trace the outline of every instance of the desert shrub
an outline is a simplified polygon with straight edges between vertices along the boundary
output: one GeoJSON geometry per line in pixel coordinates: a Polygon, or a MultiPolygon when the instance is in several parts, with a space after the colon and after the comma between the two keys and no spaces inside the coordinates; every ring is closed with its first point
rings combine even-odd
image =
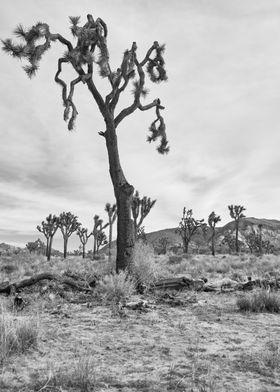
{"type": "Polygon", "coordinates": [[[257,312],[261,312],[280,313],[280,298],[279,294],[275,293],[268,292],[265,290],[261,290],[256,292],[248,294],[237,299],[237,305],[240,311],[244,311],[257,312]]]}
{"type": "Polygon", "coordinates": [[[160,274],[160,270],[155,258],[153,249],[150,245],[146,244],[139,240],[135,245],[132,264],[130,266],[130,273],[137,285],[143,285],[149,288],[157,280],[160,274]]]}
{"type": "Polygon", "coordinates": [[[118,274],[114,273],[110,275],[105,276],[100,280],[96,289],[96,293],[106,302],[110,302],[119,303],[125,302],[135,291],[135,282],[133,278],[128,275],[126,271],[122,271],[118,274]]]}
{"type": "Polygon", "coordinates": [[[15,271],[17,270],[17,266],[13,264],[5,264],[1,266],[0,271],[7,274],[11,274],[15,271]]]}
{"type": "Polygon", "coordinates": [[[37,345],[38,332],[38,328],[37,323],[30,319],[25,318],[19,319],[14,319],[12,316],[2,309],[0,316],[0,363],[3,363],[8,356],[16,352],[20,352],[22,353],[26,352],[29,348],[37,345]]]}
{"type": "Polygon", "coordinates": [[[22,318],[17,321],[16,330],[17,345],[20,352],[24,353],[27,350],[31,347],[36,347],[37,345],[38,333],[38,327],[37,322],[33,319],[22,318]]]}

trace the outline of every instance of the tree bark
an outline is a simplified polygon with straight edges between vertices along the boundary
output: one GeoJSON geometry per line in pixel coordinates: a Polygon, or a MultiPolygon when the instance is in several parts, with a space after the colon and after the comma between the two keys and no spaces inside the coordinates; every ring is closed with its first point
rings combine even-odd
{"type": "Polygon", "coordinates": [[[237,221],[236,224],[236,234],[235,243],[236,251],[238,254],[239,250],[238,237],[239,225],[237,221]]]}
{"type": "Polygon", "coordinates": [[[215,256],[215,232],[213,228],[212,239],[212,255],[215,256]]]}
{"type": "Polygon", "coordinates": [[[189,243],[188,239],[184,239],[183,243],[184,241],[184,253],[186,253],[187,255],[188,251],[189,243]]]}
{"type": "Polygon", "coordinates": [[[52,245],[53,237],[50,237],[48,250],[47,259],[49,262],[51,257],[51,253],[52,245]]]}
{"type": "Polygon", "coordinates": [[[67,250],[68,238],[66,235],[64,238],[64,260],[67,256],[67,250]]]}
{"type": "Polygon", "coordinates": [[[63,277],[53,273],[44,273],[38,274],[26,279],[16,282],[12,283],[6,282],[0,284],[0,293],[5,293],[9,294],[15,289],[19,289],[33,285],[42,280],[55,280],[62,284],[66,284],[75,289],[82,291],[92,291],[92,289],[89,285],[84,282],[76,282],[71,278],[67,277],[63,277]]]}
{"type": "Polygon", "coordinates": [[[113,118],[106,121],[107,128],[105,134],[107,148],[109,161],[109,170],[114,189],[114,195],[115,193],[118,214],[117,219],[117,249],[116,268],[117,272],[129,268],[132,261],[133,251],[135,242],[133,221],[131,218],[131,208],[132,198],[134,190],[133,186],[128,183],[124,175],[120,162],[118,150],[118,145],[116,131],[113,118]]]}
{"type": "Polygon", "coordinates": [[[85,259],[85,244],[82,244],[82,258],[85,259]]]}

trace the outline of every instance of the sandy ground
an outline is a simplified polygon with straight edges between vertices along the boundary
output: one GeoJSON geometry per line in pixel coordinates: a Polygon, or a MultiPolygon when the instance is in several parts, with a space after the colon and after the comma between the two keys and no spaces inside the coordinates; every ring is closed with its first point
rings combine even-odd
{"type": "MultiPolygon", "coordinates": [[[[40,326],[38,346],[27,353],[10,357],[0,371],[0,392],[55,391],[121,391],[125,392],[144,391],[162,392],[167,391],[224,391],[251,392],[280,391],[280,353],[269,349],[271,344],[280,344],[280,315],[265,314],[240,313],[236,306],[237,293],[202,293],[184,292],[177,295],[181,300],[180,306],[172,306],[164,302],[160,295],[145,296],[150,306],[146,311],[126,310],[119,312],[112,306],[102,306],[94,301],[90,303],[74,303],[57,298],[41,297],[39,293],[33,293],[29,304],[16,317],[29,316],[36,317],[40,326]],[[90,360],[90,369],[91,381],[88,385],[88,389],[79,389],[67,381],[54,384],[50,381],[55,374],[66,374],[74,379],[77,363],[85,359],[90,360]]],[[[0,301],[7,301],[2,295],[0,301]]]]}

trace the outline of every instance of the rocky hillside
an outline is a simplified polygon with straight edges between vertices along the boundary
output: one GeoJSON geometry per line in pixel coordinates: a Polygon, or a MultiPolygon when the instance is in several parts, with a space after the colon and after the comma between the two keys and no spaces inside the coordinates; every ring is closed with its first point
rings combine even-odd
{"type": "MultiPolygon", "coordinates": [[[[252,232],[259,233],[259,225],[262,225],[262,232],[263,240],[265,241],[269,240],[273,244],[276,249],[280,249],[280,221],[276,220],[260,219],[252,217],[244,218],[240,221],[240,227],[239,240],[246,246],[245,236],[252,232]]],[[[176,233],[176,228],[171,228],[169,229],[161,230],[149,233],[146,234],[147,239],[153,246],[160,247],[164,237],[168,243],[168,248],[176,247],[178,245],[182,243],[182,239],[178,233],[176,233]]],[[[231,234],[233,235],[235,230],[235,222],[231,221],[225,225],[217,228],[217,245],[221,247],[224,239],[226,235],[231,234]]],[[[207,242],[211,233],[208,232],[205,237],[201,234],[195,235],[191,244],[191,248],[199,251],[199,249],[203,250],[207,250],[207,242]]]]}

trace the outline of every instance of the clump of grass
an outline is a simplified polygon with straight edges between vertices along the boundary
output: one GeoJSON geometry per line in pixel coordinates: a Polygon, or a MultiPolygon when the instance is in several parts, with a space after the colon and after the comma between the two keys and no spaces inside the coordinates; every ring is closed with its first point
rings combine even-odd
{"type": "Polygon", "coordinates": [[[147,288],[153,285],[155,281],[159,278],[160,273],[159,272],[159,267],[156,263],[153,249],[150,245],[146,244],[140,241],[135,244],[132,263],[129,268],[131,276],[132,276],[136,283],[136,285],[141,285],[147,287],[147,288]]]}
{"type": "Polygon", "coordinates": [[[98,295],[106,302],[121,303],[125,302],[135,291],[135,281],[126,271],[122,271],[118,274],[114,273],[110,275],[105,276],[100,280],[96,290],[98,295]]]}
{"type": "Polygon", "coordinates": [[[96,380],[94,364],[92,356],[85,355],[80,357],[72,363],[68,370],[61,368],[53,369],[52,365],[48,370],[48,377],[45,379],[39,379],[37,372],[29,376],[33,381],[29,386],[29,390],[36,391],[51,390],[60,391],[65,390],[64,388],[82,392],[87,392],[94,391],[96,386],[96,380]]]}
{"type": "Polygon", "coordinates": [[[169,258],[169,263],[172,264],[176,264],[182,262],[183,258],[183,256],[181,255],[170,255],[169,258]]]}
{"type": "Polygon", "coordinates": [[[237,304],[238,308],[242,311],[255,312],[261,312],[280,313],[280,298],[279,294],[266,291],[267,290],[261,290],[256,292],[248,294],[237,299],[237,304]]]}
{"type": "Polygon", "coordinates": [[[37,346],[38,332],[38,326],[36,322],[32,319],[24,318],[16,319],[11,315],[2,309],[0,316],[0,363],[2,363],[11,355],[16,352],[25,353],[29,348],[37,346]]]}

